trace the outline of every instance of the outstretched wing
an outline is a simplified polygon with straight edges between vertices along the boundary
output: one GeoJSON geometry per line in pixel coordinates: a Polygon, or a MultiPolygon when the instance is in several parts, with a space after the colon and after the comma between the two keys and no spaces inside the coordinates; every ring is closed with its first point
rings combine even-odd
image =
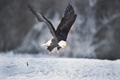
{"type": "Polygon", "coordinates": [[[57,39],[56,33],[55,29],[52,24],[49,20],[46,19],[48,18],[46,18],[33,7],[32,5],[28,4],[28,7],[36,17],[38,20],[38,21],[43,22],[45,22],[47,24],[50,31],[54,38],[57,39]]]}
{"type": "Polygon", "coordinates": [[[61,21],[60,24],[59,24],[57,29],[56,32],[59,40],[66,40],[67,38],[68,33],[73,24],[75,20],[77,15],[74,13],[73,7],[69,4],[66,9],[65,14],[64,12],[64,16],[61,21]]]}

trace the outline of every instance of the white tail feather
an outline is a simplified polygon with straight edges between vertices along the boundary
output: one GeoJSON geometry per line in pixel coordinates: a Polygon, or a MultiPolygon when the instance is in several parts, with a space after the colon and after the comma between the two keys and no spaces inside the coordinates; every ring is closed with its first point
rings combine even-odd
{"type": "Polygon", "coordinates": [[[52,40],[49,40],[49,41],[41,45],[42,46],[50,46],[50,45],[52,42],[52,40]]]}
{"type": "Polygon", "coordinates": [[[45,46],[48,45],[44,43],[42,44],[41,45],[41,46],[45,46]]]}

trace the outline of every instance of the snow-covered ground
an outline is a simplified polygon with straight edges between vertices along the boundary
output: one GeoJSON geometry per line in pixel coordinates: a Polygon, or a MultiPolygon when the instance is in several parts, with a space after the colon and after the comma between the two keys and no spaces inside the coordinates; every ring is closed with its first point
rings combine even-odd
{"type": "Polygon", "coordinates": [[[120,60],[116,60],[112,61],[108,60],[88,59],[86,59],[64,58],[50,57],[52,55],[47,56],[43,58],[42,56],[38,57],[35,57],[23,55],[15,55],[10,53],[8,54],[4,54],[6,55],[0,54],[0,80],[120,80],[120,60]]]}

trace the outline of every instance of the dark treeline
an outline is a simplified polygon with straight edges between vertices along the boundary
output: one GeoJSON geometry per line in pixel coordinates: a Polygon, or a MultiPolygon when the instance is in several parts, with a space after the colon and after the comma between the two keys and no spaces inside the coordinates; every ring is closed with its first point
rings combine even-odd
{"type": "MultiPolygon", "coordinates": [[[[48,38],[41,37],[47,32],[42,33],[48,28],[42,26],[41,30],[38,31],[32,28],[36,25],[37,21],[34,16],[29,10],[26,3],[30,3],[31,4],[40,12],[48,18],[53,21],[54,21],[56,13],[58,15],[59,19],[60,20],[63,16],[66,7],[69,3],[74,6],[75,11],[78,15],[77,20],[72,29],[69,36],[70,36],[68,42],[68,48],[65,53],[62,50],[60,56],[75,57],[79,57],[77,58],[83,57],[92,58],[107,59],[111,59],[111,60],[120,58],[120,0],[59,0],[61,1],[55,0],[0,0],[0,51],[3,52],[11,51],[12,50],[18,53],[18,52],[23,53],[47,53],[46,50],[41,47],[40,46],[36,48],[32,41],[33,40],[37,43],[41,42],[41,38],[43,38],[43,42],[48,40],[50,39],[48,38]]],[[[50,33],[48,32],[48,33],[50,37],[50,33]]],[[[45,26],[47,25],[42,25],[45,26]]]]}

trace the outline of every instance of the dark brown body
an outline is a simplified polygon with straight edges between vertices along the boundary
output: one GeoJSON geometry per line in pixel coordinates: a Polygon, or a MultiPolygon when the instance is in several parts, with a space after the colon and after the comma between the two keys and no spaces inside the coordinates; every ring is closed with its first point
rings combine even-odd
{"type": "Polygon", "coordinates": [[[51,45],[47,47],[47,50],[52,51],[56,46],[58,50],[61,48],[58,44],[59,41],[55,39],[52,39],[52,41],[51,45]]]}

